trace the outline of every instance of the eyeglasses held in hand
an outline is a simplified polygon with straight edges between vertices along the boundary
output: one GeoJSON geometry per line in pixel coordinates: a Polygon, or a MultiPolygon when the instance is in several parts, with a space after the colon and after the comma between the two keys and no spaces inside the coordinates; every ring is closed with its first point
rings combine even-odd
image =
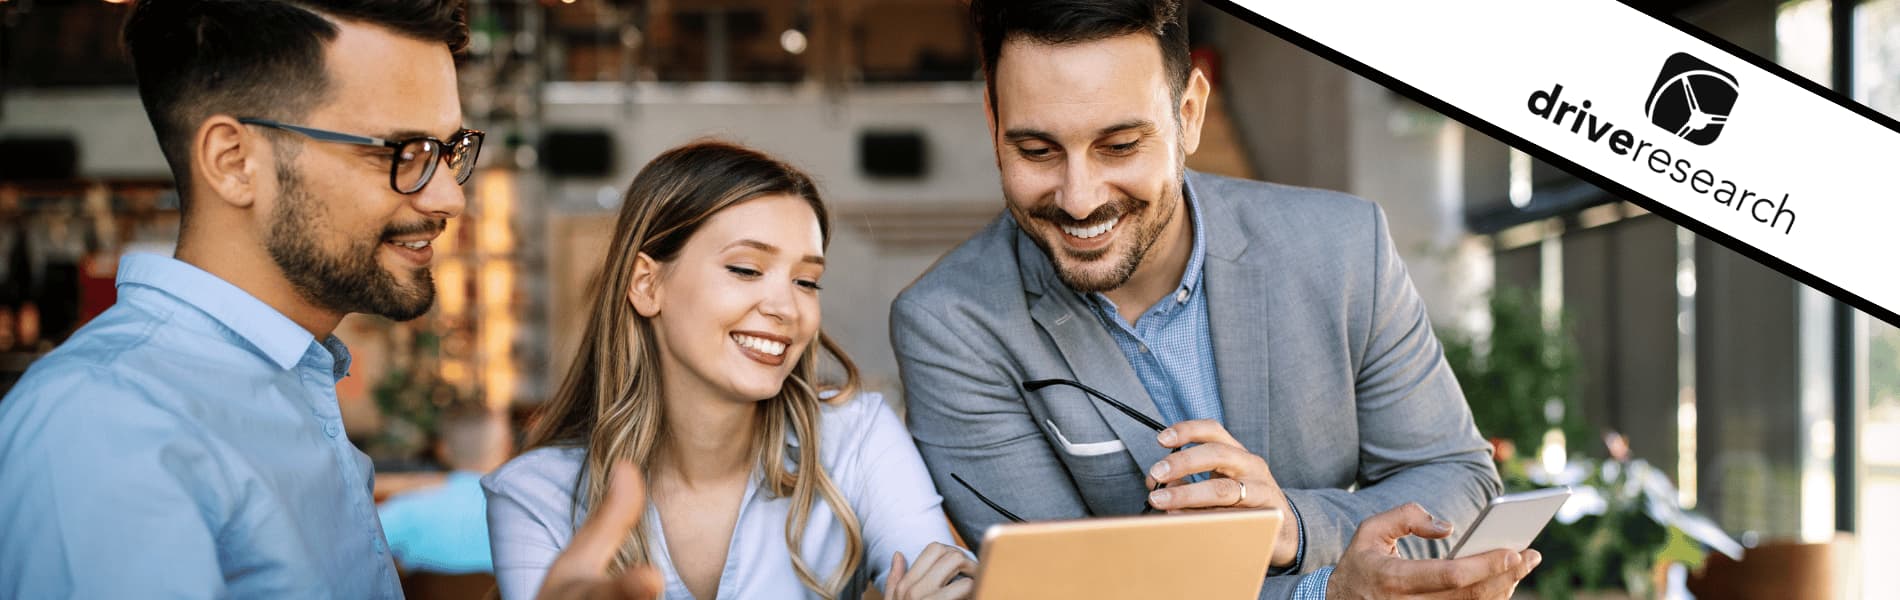
{"type": "Polygon", "coordinates": [[[474,169],[485,134],[480,130],[462,129],[445,141],[431,136],[422,136],[393,141],[372,137],[288,124],[262,118],[238,118],[240,123],[265,127],[296,133],[317,141],[387,148],[391,149],[390,185],[396,192],[407,195],[417,193],[424,188],[436,172],[438,164],[446,162],[453,171],[457,185],[465,183],[474,169]]]}
{"type": "MultiPolygon", "coordinates": [[[[1102,401],[1138,422],[1158,433],[1167,427],[1156,420],[1101,392],[1079,382],[1065,379],[1040,379],[1022,382],[1021,387],[1026,392],[1033,392],[1052,386],[1060,385],[1074,387],[1092,397],[1102,401]]],[[[1013,522],[1021,523],[1026,521],[978,491],[970,484],[955,473],[950,473],[952,479],[974,495],[982,502],[1013,522]]],[[[1144,502],[1143,515],[1157,512],[1152,505],[1144,502]]],[[[1178,452],[1180,448],[1175,448],[1171,452],[1178,452]]]]}
{"type": "Polygon", "coordinates": [[[1074,387],[1107,403],[1114,408],[1158,433],[1167,427],[1163,424],[1123,403],[1093,388],[1073,380],[1061,379],[1039,379],[1022,382],[1022,389],[1032,392],[1051,386],[1060,385],[1074,387]]]}

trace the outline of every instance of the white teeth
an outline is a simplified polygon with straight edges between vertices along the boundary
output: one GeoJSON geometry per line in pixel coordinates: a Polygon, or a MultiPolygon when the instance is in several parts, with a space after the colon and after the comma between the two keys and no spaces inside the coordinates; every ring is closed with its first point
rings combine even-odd
{"type": "Polygon", "coordinates": [[[781,356],[787,347],[784,343],[733,333],[732,338],[742,346],[773,356],[781,356]]]}
{"type": "Polygon", "coordinates": [[[421,241],[411,242],[391,242],[397,245],[405,247],[414,250],[419,250],[429,246],[430,242],[426,239],[421,241]]]}
{"type": "Polygon", "coordinates": [[[1071,236],[1083,239],[1089,239],[1100,235],[1112,229],[1119,222],[1119,216],[1108,221],[1092,227],[1084,228],[1074,227],[1066,225],[1060,227],[1066,233],[1071,236]]]}

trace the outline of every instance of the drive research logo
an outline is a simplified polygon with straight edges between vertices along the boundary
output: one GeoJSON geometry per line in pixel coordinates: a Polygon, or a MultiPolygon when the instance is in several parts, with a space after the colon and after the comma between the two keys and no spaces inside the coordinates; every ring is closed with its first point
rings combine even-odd
{"type": "Polygon", "coordinates": [[[1652,123],[1694,144],[1707,146],[1718,138],[1739,96],[1738,82],[1733,76],[1701,60],[1684,53],[1675,53],[1665,61],[1645,104],[1645,113],[1652,123]]]}
{"type": "MultiPolygon", "coordinates": [[[[1751,174],[1737,170],[1724,170],[1722,165],[1708,166],[1714,157],[1663,139],[1642,139],[1641,128],[1620,127],[1610,119],[1635,118],[1634,103],[1599,106],[1575,89],[1567,90],[1562,82],[1554,82],[1549,89],[1531,91],[1525,103],[1529,113],[1598,147],[1609,154],[1650,171],[1735,213],[1738,218],[1749,218],[1775,231],[1791,236],[1797,215],[1792,207],[1792,194],[1784,191],[1778,199],[1769,191],[1750,187],[1744,182],[1751,174]]],[[[1667,58],[1644,107],[1646,116],[1655,125],[1697,146],[1707,146],[1718,137],[1738,99],[1738,87],[1734,77],[1684,53],[1677,53],[1667,58]]]]}

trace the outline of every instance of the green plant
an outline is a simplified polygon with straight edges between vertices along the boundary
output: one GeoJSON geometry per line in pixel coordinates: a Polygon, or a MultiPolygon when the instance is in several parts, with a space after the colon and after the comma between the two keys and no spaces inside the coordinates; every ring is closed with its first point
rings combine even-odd
{"type": "Polygon", "coordinates": [[[1558,327],[1546,327],[1539,307],[1529,292],[1501,286],[1492,292],[1488,304],[1492,327],[1486,336],[1451,329],[1442,338],[1445,356],[1464,392],[1479,431],[1488,438],[1507,441],[1528,454],[1534,454],[1551,428],[1561,429],[1568,440],[1586,439],[1587,431],[1572,399],[1578,359],[1574,343],[1567,334],[1567,319],[1561,319],[1558,327]]]}
{"type": "Polygon", "coordinates": [[[1612,458],[1600,462],[1577,454],[1561,473],[1544,473],[1532,460],[1505,460],[1498,465],[1507,492],[1563,485],[1572,489],[1574,496],[1531,546],[1543,554],[1543,562],[1520,586],[1535,590],[1541,599],[1560,600],[1571,598],[1576,590],[1625,590],[1634,598],[1660,597],[1660,590],[1655,589],[1655,569],[1660,562],[1680,563],[1692,570],[1698,568],[1707,554],[1702,545],[1674,524],[1692,518],[1676,506],[1676,491],[1665,473],[1641,460],[1629,460],[1626,452],[1611,448],[1612,458]]]}
{"type": "Polygon", "coordinates": [[[1453,330],[1443,337],[1446,359],[1464,391],[1478,429],[1498,447],[1497,463],[1506,493],[1569,485],[1575,495],[1531,546],[1544,554],[1543,563],[1521,585],[1547,599],[1568,599],[1578,590],[1624,590],[1638,598],[1654,597],[1653,572],[1659,559],[1698,565],[1703,555],[1701,547],[1670,522],[1678,513],[1674,488],[1664,473],[1639,460],[1630,460],[1621,436],[1598,436],[1587,428],[1574,400],[1580,360],[1565,316],[1548,326],[1534,295],[1518,288],[1496,288],[1487,301],[1492,328],[1484,335],[1453,330]],[[1558,473],[1545,473],[1539,461],[1548,431],[1562,431],[1568,465],[1558,473]],[[1572,449],[1605,437],[1613,441],[1600,462],[1572,449]]]}
{"type": "Polygon", "coordinates": [[[364,443],[365,453],[380,461],[409,462],[429,459],[428,453],[436,431],[438,417],[453,405],[468,401],[457,387],[440,376],[438,366],[441,353],[441,336],[429,331],[395,326],[390,328],[393,361],[384,376],[374,384],[371,394],[382,417],[383,427],[364,443]]]}

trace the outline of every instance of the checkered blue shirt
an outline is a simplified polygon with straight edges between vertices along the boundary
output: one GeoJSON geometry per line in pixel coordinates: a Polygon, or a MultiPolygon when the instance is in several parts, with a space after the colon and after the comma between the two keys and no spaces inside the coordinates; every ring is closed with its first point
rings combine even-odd
{"type": "Polygon", "coordinates": [[[1131,325],[1121,317],[1114,302],[1101,293],[1089,293],[1086,297],[1130,364],[1159,411],[1163,422],[1170,424],[1186,420],[1208,419],[1224,423],[1211,338],[1206,294],[1201,283],[1207,245],[1199,207],[1190,188],[1184,188],[1193,232],[1191,255],[1180,284],[1174,292],[1151,307],[1131,325]]]}
{"type": "MultiPolygon", "coordinates": [[[[1176,291],[1149,308],[1133,325],[1122,319],[1114,302],[1101,293],[1089,293],[1085,297],[1132,367],[1166,424],[1204,418],[1225,424],[1212,345],[1208,307],[1202,279],[1206,252],[1205,230],[1199,204],[1191,184],[1183,180],[1185,203],[1191,220],[1193,237],[1189,262],[1176,291]]],[[[1330,566],[1303,578],[1294,597],[1323,600],[1330,566]]],[[[1294,569],[1304,560],[1304,534],[1302,528],[1294,569]]],[[[1190,476],[1191,481],[1206,480],[1206,473],[1190,476]]],[[[1292,525],[1298,526],[1298,511],[1294,507],[1292,525]]]]}

